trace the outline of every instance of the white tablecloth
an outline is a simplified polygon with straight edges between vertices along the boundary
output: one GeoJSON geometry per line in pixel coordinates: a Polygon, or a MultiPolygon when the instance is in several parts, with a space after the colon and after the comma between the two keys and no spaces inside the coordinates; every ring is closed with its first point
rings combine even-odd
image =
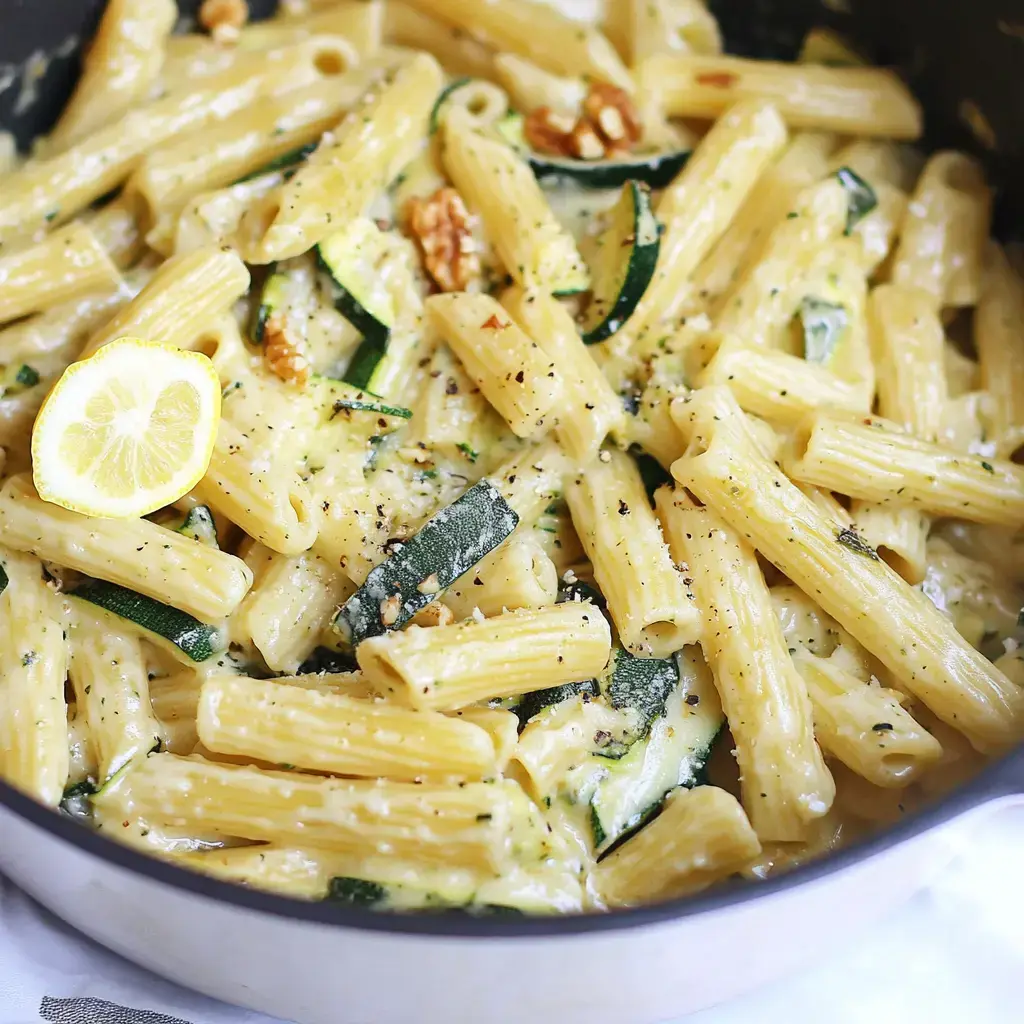
{"type": "MultiPolygon", "coordinates": [[[[831,949],[824,961],[735,1001],[689,1017],[686,1024],[965,1024],[1022,1024],[1024,1012],[1024,804],[972,821],[969,829],[954,829],[935,837],[935,843],[954,843],[957,855],[932,887],[879,918],[877,925],[842,948],[831,949]]],[[[275,1024],[266,1016],[238,1010],[194,995],[138,969],[81,938],[8,885],[0,885],[0,1024],[275,1024]]],[[[408,1021],[425,1021],[420,1007],[410,1006],[408,1021]]]]}

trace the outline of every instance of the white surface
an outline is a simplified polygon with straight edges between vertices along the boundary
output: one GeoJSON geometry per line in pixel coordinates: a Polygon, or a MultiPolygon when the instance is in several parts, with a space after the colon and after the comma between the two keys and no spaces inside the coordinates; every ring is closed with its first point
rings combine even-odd
{"type": "MultiPolygon", "coordinates": [[[[1024,973],[1024,806],[1017,804],[934,837],[934,843],[954,844],[956,857],[935,883],[899,908],[878,907],[876,926],[842,948],[825,951],[825,961],[733,1002],[688,1017],[687,1024],[935,1024],[1019,1024],[1022,1018],[1021,979],[1024,973]]],[[[75,935],[8,885],[0,890],[0,1024],[36,1024],[42,995],[91,997],[182,1018],[194,1024],[275,1024],[268,1017],[237,1010],[190,994],[136,968],[75,935]]],[[[433,1023],[425,1007],[409,1006],[409,1019],[433,1023]]],[[[680,963],[679,984],[686,985],[686,964],[680,963]]],[[[936,848],[936,859],[945,859],[945,853],[936,848]]]]}

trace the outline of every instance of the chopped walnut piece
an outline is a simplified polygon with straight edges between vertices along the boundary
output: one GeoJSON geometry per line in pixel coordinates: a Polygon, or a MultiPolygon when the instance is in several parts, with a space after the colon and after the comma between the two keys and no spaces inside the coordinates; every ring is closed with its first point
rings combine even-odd
{"type": "Polygon", "coordinates": [[[412,623],[416,625],[426,627],[446,626],[454,622],[454,615],[450,609],[439,601],[435,600],[426,606],[413,618],[412,623]]]}
{"type": "Polygon", "coordinates": [[[264,329],[264,359],[269,369],[281,380],[303,386],[308,380],[310,372],[309,363],[302,351],[301,342],[291,335],[286,319],[278,314],[269,318],[264,329]]]}
{"type": "Polygon", "coordinates": [[[606,154],[614,151],[629,152],[642,137],[642,126],[636,109],[628,94],[617,86],[595,81],[590,86],[588,94],[583,103],[583,113],[604,141],[606,154]]]}
{"type": "Polygon", "coordinates": [[[451,187],[443,187],[428,199],[415,197],[409,201],[407,216],[409,227],[423,251],[426,268],[443,292],[461,291],[481,276],[481,265],[476,243],[472,233],[473,220],[457,190],[451,187]]]}
{"type": "Polygon", "coordinates": [[[481,329],[494,330],[503,330],[510,325],[501,321],[496,314],[492,314],[489,318],[480,325],[481,329]]]}
{"type": "Polygon", "coordinates": [[[531,111],[525,118],[523,124],[524,137],[530,146],[536,151],[562,155],[573,155],[571,144],[571,137],[576,125],[572,118],[556,113],[546,106],[542,106],[531,111]]]}
{"type": "Polygon", "coordinates": [[[580,116],[574,121],[545,107],[539,107],[529,113],[524,120],[524,138],[534,150],[586,160],[595,160],[630,152],[642,136],[642,125],[635,107],[625,91],[608,83],[595,82],[590,85],[580,116]]]}
{"type": "Polygon", "coordinates": [[[249,12],[247,0],[204,0],[197,15],[200,25],[209,32],[217,43],[232,43],[237,41],[241,29],[248,22],[249,12]]]}
{"type": "Polygon", "coordinates": [[[386,627],[392,627],[397,621],[402,605],[401,597],[396,593],[381,601],[379,608],[381,620],[382,624],[386,627]]]}

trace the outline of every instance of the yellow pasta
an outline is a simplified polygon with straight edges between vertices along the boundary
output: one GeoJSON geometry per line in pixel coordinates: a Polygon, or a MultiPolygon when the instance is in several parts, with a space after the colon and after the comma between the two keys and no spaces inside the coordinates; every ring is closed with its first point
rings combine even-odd
{"type": "Polygon", "coordinates": [[[36,245],[0,258],[0,322],[7,321],[97,292],[116,291],[121,283],[121,276],[94,233],[84,224],[72,224],[53,233],[36,245]]]}
{"type": "Polygon", "coordinates": [[[674,564],[634,463],[622,452],[605,451],[566,485],[566,496],[575,527],[594,568],[595,579],[605,595],[623,647],[638,657],[665,658],[698,639],[699,613],[681,571],[674,564]]]}
{"type": "Polygon", "coordinates": [[[731,874],[760,853],[760,844],[739,803],[726,791],[709,785],[691,789],[680,789],[670,796],[663,811],[654,822],[604,860],[594,871],[594,884],[603,899],[613,906],[640,904],[696,892],[731,874]]]}
{"type": "Polygon", "coordinates": [[[570,603],[538,609],[522,609],[479,621],[472,620],[453,626],[426,628],[413,626],[400,633],[365,640],[355,651],[361,669],[372,684],[420,709],[453,709],[493,696],[510,696],[535,689],[592,678],[606,666],[610,649],[610,632],[604,616],[593,606],[570,603]],[[517,639],[528,637],[530,643],[517,643],[517,639]]]}
{"type": "Polygon", "coordinates": [[[215,676],[204,681],[198,703],[198,734],[205,747],[212,751],[351,776],[381,777],[404,781],[463,781],[497,775],[495,746],[488,733],[476,725],[434,712],[417,712],[385,702],[321,692],[315,689],[235,676],[215,676]]]}
{"type": "Polygon", "coordinates": [[[242,252],[250,262],[265,263],[301,254],[335,230],[337,225],[363,213],[368,205],[390,183],[421,146],[433,100],[441,84],[441,71],[436,61],[422,53],[397,70],[391,82],[385,84],[362,108],[351,111],[335,130],[331,143],[320,148],[316,159],[246,213],[242,252]]]}
{"type": "Polygon", "coordinates": [[[745,809],[760,840],[797,841],[804,838],[807,823],[825,814],[832,804],[835,788],[814,739],[811,705],[805,687],[791,660],[782,632],[775,621],[771,599],[753,549],[715,515],[689,501],[683,492],[662,488],[657,495],[658,510],[676,560],[687,565],[693,577],[693,586],[703,619],[700,641],[709,663],[736,745],[745,809]]]}
{"type": "Polygon", "coordinates": [[[146,100],[148,92],[159,75],[164,57],[164,45],[174,26],[178,11],[172,0],[113,0],[106,7],[96,34],[86,54],[80,79],[72,96],[47,140],[47,147],[52,150],[63,149],[115,120],[136,104],[146,100]]]}
{"type": "Polygon", "coordinates": [[[1002,673],[963,640],[926,599],[900,579],[885,563],[865,551],[857,536],[838,528],[746,440],[742,413],[733,404],[733,412],[716,420],[703,415],[699,428],[691,430],[691,451],[672,466],[673,475],[803,589],[891,671],[896,681],[983,749],[999,748],[1013,742],[1023,728],[1024,700],[1002,673]]]}
{"type": "Polygon", "coordinates": [[[7,479],[0,494],[0,534],[7,546],[34,554],[41,558],[135,590],[212,621],[231,613],[243,599],[252,581],[251,573],[240,559],[143,519],[98,519],[79,514],[39,499],[28,478],[18,475],[7,479]]]}
{"type": "Polygon", "coordinates": [[[853,134],[913,140],[922,133],[922,116],[919,106],[894,73],[883,69],[796,65],[713,55],[686,54],[651,57],[644,65],[643,75],[653,83],[668,114],[687,117],[719,117],[732,103],[753,98],[773,103],[791,127],[817,129],[853,134]]]}
{"type": "Polygon", "coordinates": [[[875,503],[914,507],[928,514],[953,516],[974,521],[1020,526],[1024,521],[1024,469],[1006,460],[964,454],[918,440],[878,421],[857,422],[817,415],[801,428],[784,460],[786,471],[798,480],[875,503]]]}

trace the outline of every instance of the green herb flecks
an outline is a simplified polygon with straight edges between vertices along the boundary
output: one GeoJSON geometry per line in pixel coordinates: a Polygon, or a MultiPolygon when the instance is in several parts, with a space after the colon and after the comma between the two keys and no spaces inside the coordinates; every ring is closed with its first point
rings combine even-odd
{"type": "Polygon", "coordinates": [[[876,550],[860,537],[860,536],[854,529],[844,528],[838,531],[836,537],[837,541],[857,553],[878,561],[879,556],[876,550]]]}

